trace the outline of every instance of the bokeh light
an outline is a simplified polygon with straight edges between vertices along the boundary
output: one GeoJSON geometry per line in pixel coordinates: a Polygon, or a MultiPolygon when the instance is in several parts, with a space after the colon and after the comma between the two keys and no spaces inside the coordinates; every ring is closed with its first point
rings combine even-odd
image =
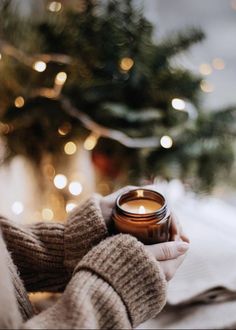
{"type": "Polygon", "coordinates": [[[38,71],[36,72],[41,72],[45,71],[45,70],[47,66],[45,62],[43,61],[36,61],[33,65],[34,70],[38,71]]]}
{"type": "Polygon", "coordinates": [[[76,196],[80,194],[81,194],[81,193],[83,189],[83,188],[80,182],[74,181],[70,183],[69,186],[69,190],[71,194],[76,196]]]}
{"type": "Polygon", "coordinates": [[[166,135],[167,136],[162,136],[160,140],[160,143],[162,147],[168,149],[172,147],[173,143],[173,141],[171,137],[166,135]]]}
{"type": "Polygon", "coordinates": [[[67,184],[67,180],[68,181],[65,175],[61,174],[57,174],[54,178],[54,186],[55,184],[56,188],[61,189],[65,188],[67,184]]]}

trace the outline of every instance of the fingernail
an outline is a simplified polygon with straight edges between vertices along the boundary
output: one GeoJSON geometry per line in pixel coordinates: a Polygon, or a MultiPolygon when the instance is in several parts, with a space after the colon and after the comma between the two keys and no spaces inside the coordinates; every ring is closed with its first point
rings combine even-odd
{"type": "Polygon", "coordinates": [[[175,243],[177,244],[177,250],[182,253],[186,252],[189,248],[189,244],[185,242],[179,242],[175,243]]]}

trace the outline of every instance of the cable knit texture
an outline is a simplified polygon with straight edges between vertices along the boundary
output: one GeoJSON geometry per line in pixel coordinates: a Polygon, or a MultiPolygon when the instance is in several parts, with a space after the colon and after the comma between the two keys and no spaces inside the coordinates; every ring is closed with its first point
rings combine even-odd
{"type": "Polygon", "coordinates": [[[157,261],[148,254],[141,243],[135,238],[129,235],[118,235],[115,237],[109,238],[101,243],[87,254],[75,269],[76,272],[82,269],[86,269],[92,271],[102,278],[113,287],[115,291],[119,294],[127,308],[132,325],[136,326],[149,318],[156,316],[163,307],[165,303],[166,285],[166,281],[157,261]]]}
{"type": "Polygon", "coordinates": [[[82,206],[79,211],[76,209],[72,212],[68,220],[68,224],[65,229],[65,265],[71,273],[78,262],[93,246],[97,245],[100,241],[108,236],[108,232],[101,211],[99,203],[99,199],[98,195],[94,195],[92,198],[87,200],[82,206]]]}
{"type": "Polygon", "coordinates": [[[119,235],[102,240],[108,235],[97,198],[92,198],[74,211],[70,216],[66,225],[46,223],[37,224],[32,226],[21,226],[0,217],[0,223],[3,239],[0,234],[0,328],[49,329],[47,328],[68,329],[127,329],[135,326],[158,313],[165,303],[166,283],[158,264],[151,256],[147,254],[142,244],[129,235],[119,235]],[[28,299],[27,291],[64,291],[58,301],[52,307],[35,316],[33,309],[28,299]]]}

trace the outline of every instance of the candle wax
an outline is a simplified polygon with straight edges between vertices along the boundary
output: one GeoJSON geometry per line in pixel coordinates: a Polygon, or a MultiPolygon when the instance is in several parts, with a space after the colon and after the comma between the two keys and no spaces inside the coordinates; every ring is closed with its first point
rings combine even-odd
{"type": "Polygon", "coordinates": [[[134,199],[136,200],[131,200],[122,204],[121,207],[123,210],[129,212],[139,214],[151,213],[156,211],[162,207],[162,205],[155,201],[147,199],[134,199]]]}

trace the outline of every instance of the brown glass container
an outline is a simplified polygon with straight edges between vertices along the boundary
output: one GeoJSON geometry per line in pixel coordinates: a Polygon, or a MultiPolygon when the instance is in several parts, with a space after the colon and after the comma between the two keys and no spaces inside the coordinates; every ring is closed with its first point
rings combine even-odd
{"type": "Polygon", "coordinates": [[[115,226],[117,232],[131,234],[145,244],[154,244],[168,241],[170,237],[170,233],[171,217],[164,196],[155,191],[139,188],[140,189],[135,189],[119,196],[116,202],[116,206],[113,210],[113,218],[115,226]],[[128,205],[131,200],[133,205],[137,200],[137,205],[147,204],[149,200],[153,206],[156,202],[157,208],[154,210],[147,210],[145,214],[141,214],[136,211],[135,212],[122,208],[122,205],[128,205]]]}

